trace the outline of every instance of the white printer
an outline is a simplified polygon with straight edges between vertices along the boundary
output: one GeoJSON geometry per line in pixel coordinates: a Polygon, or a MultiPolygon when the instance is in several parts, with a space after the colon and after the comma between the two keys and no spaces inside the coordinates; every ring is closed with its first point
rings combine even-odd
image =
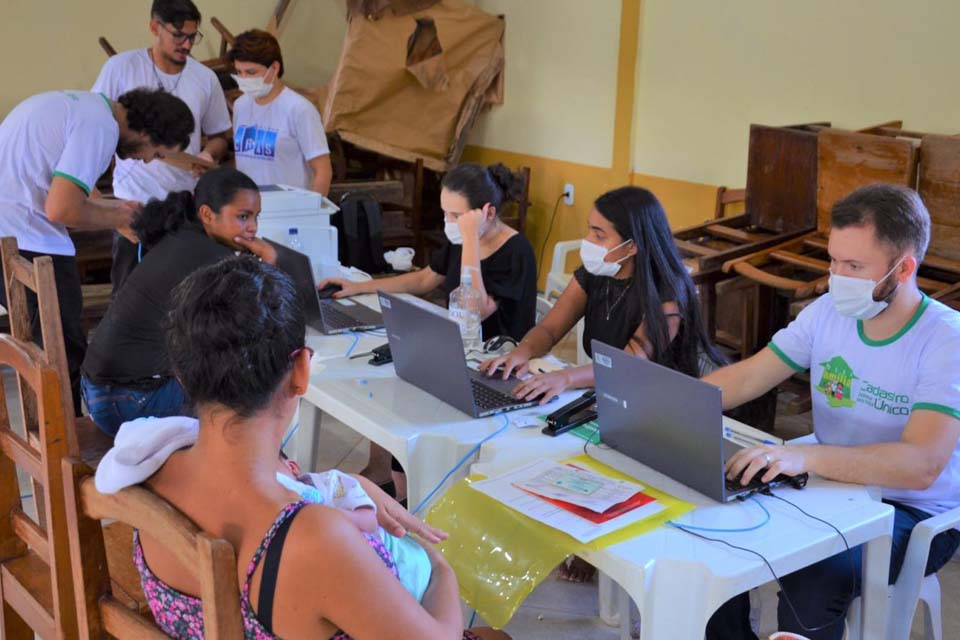
{"type": "Polygon", "coordinates": [[[302,251],[311,258],[315,281],[339,275],[338,245],[336,229],[331,225],[330,216],[340,210],[333,202],[316,192],[285,185],[260,185],[261,211],[258,222],[258,235],[282,244],[288,244],[291,229],[296,229],[302,251]]]}

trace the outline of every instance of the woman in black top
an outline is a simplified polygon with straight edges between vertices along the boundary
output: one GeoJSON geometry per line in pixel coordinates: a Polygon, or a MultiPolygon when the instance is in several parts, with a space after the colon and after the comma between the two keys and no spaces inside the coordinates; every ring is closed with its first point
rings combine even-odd
{"type": "MultiPolygon", "coordinates": [[[[677,251],[662,206],[653,194],[639,187],[623,187],[601,195],[588,217],[588,234],[581,244],[582,265],[544,320],[532,329],[511,353],[483,362],[482,369],[492,376],[500,367],[503,377],[527,374],[529,360],[546,354],[581,318],[585,319],[583,346],[587,354],[592,354],[591,341],[595,339],[692,376],[699,377],[702,356],[719,366],[726,361],[709,340],[703,326],[694,284],[677,251]]],[[[593,386],[593,370],[591,364],[533,376],[517,386],[515,395],[529,399],[542,395],[544,403],[566,389],[593,386]]]]}
{"type": "Polygon", "coordinates": [[[171,290],[193,272],[242,250],[250,251],[271,264],[277,260],[274,248],[256,236],[261,197],[255,184],[247,175],[233,169],[221,168],[206,173],[199,181],[194,194],[187,192],[171,193],[164,201],[150,200],[132,226],[144,249],[143,259],[127,278],[98,327],[88,348],[82,367],[81,390],[91,416],[100,429],[113,436],[122,423],[139,417],[181,415],[188,409],[183,391],[171,373],[164,347],[164,321],[169,310],[171,290]]]}
{"type": "Polygon", "coordinates": [[[334,296],[338,298],[379,291],[423,295],[440,287],[448,294],[459,286],[462,270],[469,269],[482,275],[472,278],[473,286],[480,292],[482,301],[482,335],[485,340],[498,335],[506,335],[518,340],[534,325],[536,305],[536,261],[532,247],[526,238],[499,220],[497,213],[504,203],[519,198],[519,180],[502,164],[486,167],[473,164],[461,164],[446,174],[442,182],[441,206],[445,214],[445,233],[449,242],[432,254],[428,268],[393,277],[358,283],[336,277],[320,283],[320,289],[332,283],[342,287],[334,296]]]}

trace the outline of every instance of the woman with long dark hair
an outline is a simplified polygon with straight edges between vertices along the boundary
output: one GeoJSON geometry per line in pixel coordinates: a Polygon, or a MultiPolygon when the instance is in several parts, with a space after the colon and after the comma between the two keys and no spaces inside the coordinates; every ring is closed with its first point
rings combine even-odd
{"type": "Polygon", "coordinates": [[[198,269],[241,251],[250,252],[270,263],[275,262],[276,254],[272,246],[256,237],[260,198],[256,184],[245,174],[230,168],[217,168],[200,178],[194,193],[187,191],[170,193],[165,200],[150,200],[131,225],[141,243],[142,259],[122,285],[94,334],[82,365],[81,391],[91,416],[100,429],[112,437],[123,422],[145,416],[161,417],[182,414],[188,410],[186,398],[167,361],[163,341],[163,318],[168,311],[171,290],[185,278],[198,269]]]}
{"type": "MultiPolygon", "coordinates": [[[[456,575],[433,544],[446,536],[410,515],[368,481],[358,479],[377,507],[378,522],[395,535],[418,534],[432,563],[430,582],[420,602],[404,589],[393,557],[378,536],[362,532],[343,512],[328,505],[308,503],[277,481],[278,450],[310,378],[310,349],[305,346],[305,316],[296,287],[288,275],[255,259],[230,258],[195,272],[175,289],[168,322],[167,349],[172,369],[195,405],[199,426],[195,442],[170,453],[143,483],[178,509],[206,533],[228,540],[237,554],[236,571],[243,591],[238,594],[246,638],[328,639],[417,638],[436,640],[510,640],[505,634],[486,629],[464,631],[456,575]]],[[[145,534],[134,536],[134,557],[148,603],[160,628],[174,639],[201,640],[205,634],[199,583],[180,558],[145,534]]],[[[127,444],[152,432],[149,419],[124,426],[127,444]]]]}
{"type": "MultiPolygon", "coordinates": [[[[671,234],[665,213],[659,201],[650,191],[637,187],[623,187],[600,195],[588,217],[588,233],[580,248],[583,264],[546,317],[527,334],[511,353],[485,361],[482,367],[489,375],[525,375],[531,358],[544,355],[584,317],[583,349],[592,355],[591,343],[594,339],[698,378],[704,369],[724,364],[725,360],[708,338],[703,323],[694,284],[681,259],[671,234]]],[[[533,376],[518,385],[515,392],[518,397],[531,399],[542,395],[544,403],[566,389],[593,386],[592,365],[586,365],[533,376]]]]}
{"type": "MultiPolygon", "coordinates": [[[[529,332],[511,353],[485,361],[480,368],[489,375],[522,376],[528,373],[530,360],[548,353],[580,320],[584,318],[583,349],[592,356],[591,343],[593,339],[695,377],[726,363],[725,359],[708,338],[701,317],[695,287],[674,243],[663,207],[650,191],[637,187],[622,187],[599,196],[588,218],[588,233],[582,242],[580,254],[583,263],[546,317],[529,332]]],[[[517,397],[531,399],[541,396],[544,404],[566,389],[591,387],[595,384],[591,364],[531,376],[519,383],[514,392],[517,397]]],[[[560,578],[578,582],[589,580],[596,570],[583,560],[575,557],[571,563],[560,567],[560,578]]]]}

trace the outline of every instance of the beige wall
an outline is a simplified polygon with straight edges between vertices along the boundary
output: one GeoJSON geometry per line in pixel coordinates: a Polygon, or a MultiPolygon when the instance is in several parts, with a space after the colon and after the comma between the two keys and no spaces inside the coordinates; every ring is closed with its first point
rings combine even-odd
{"type": "MultiPolygon", "coordinates": [[[[96,41],[102,34],[119,50],[149,46],[149,0],[0,0],[0,57],[7,65],[6,81],[0,95],[0,117],[23,99],[41,91],[70,88],[87,89],[92,85],[106,57],[96,41]]],[[[336,65],[345,29],[342,6],[334,0],[294,0],[280,35],[286,66],[290,69],[287,79],[296,84],[315,85],[325,83],[336,65]]],[[[219,46],[220,37],[208,22],[215,15],[235,33],[254,27],[265,27],[275,4],[274,0],[196,0],[205,20],[201,28],[206,36],[194,55],[199,59],[212,57],[219,46]]]]}
{"type": "Polygon", "coordinates": [[[602,167],[610,167],[613,150],[613,130],[621,1],[615,0],[480,0],[475,5],[489,13],[506,15],[506,45],[505,104],[494,108],[481,117],[469,141],[472,145],[602,167]]]}
{"type": "Polygon", "coordinates": [[[745,178],[749,123],[784,124],[829,118],[837,126],[856,127],[892,119],[903,119],[909,128],[948,133],[960,132],[960,83],[956,82],[960,45],[955,26],[960,22],[960,3],[950,0],[907,2],[900,0],[684,0],[643,0],[633,159],[635,172],[696,182],[742,186],[745,178]]]}

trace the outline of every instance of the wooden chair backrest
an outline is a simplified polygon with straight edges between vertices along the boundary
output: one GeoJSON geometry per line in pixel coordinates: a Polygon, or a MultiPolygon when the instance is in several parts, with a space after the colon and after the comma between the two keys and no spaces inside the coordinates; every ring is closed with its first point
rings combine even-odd
{"type": "Polygon", "coordinates": [[[110,519],[126,523],[164,545],[188,567],[195,568],[201,587],[205,638],[222,640],[243,638],[236,556],[231,544],[204,532],[168,502],[143,486],[130,487],[113,494],[102,494],[96,488],[89,467],[73,459],[65,459],[62,469],[76,602],[81,640],[95,640],[108,635],[119,639],[166,638],[155,622],[124,606],[112,593],[100,519],[110,519]]]}
{"type": "Polygon", "coordinates": [[[530,204],[529,197],[531,170],[528,166],[522,166],[516,172],[522,181],[521,193],[517,201],[505,204],[502,212],[498,212],[502,220],[507,224],[518,231],[522,234],[525,232],[525,228],[528,208],[530,204]]]}
{"type": "Polygon", "coordinates": [[[845,197],[858,188],[875,183],[886,183],[899,184],[914,188],[916,184],[919,154],[917,141],[899,138],[835,129],[822,129],[818,135],[818,152],[817,231],[824,234],[830,230],[830,211],[835,202],[845,197]]]}
{"type": "Polygon", "coordinates": [[[829,123],[776,127],[753,124],[750,128],[746,190],[746,210],[757,227],[780,234],[812,230],[816,227],[817,177],[817,142],[818,130],[829,123]]]}
{"type": "Polygon", "coordinates": [[[4,616],[4,635],[8,638],[33,637],[33,632],[43,637],[76,638],[76,624],[68,548],[67,530],[60,461],[67,455],[64,407],[62,403],[61,380],[57,373],[46,361],[40,349],[29,340],[21,340],[9,335],[0,335],[0,366],[9,367],[16,373],[20,385],[21,405],[23,395],[33,395],[38,430],[34,438],[29,437],[24,425],[22,430],[13,426],[5,389],[0,383],[0,515],[0,563],[3,567],[2,605],[10,610],[4,616]],[[27,474],[33,481],[37,518],[33,519],[24,511],[17,469],[27,474]]]}
{"type": "Polygon", "coordinates": [[[919,184],[918,191],[929,212],[931,219],[931,236],[928,255],[960,261],[960,137],[940,135],[927,135],[922,138],[920,150],[919,184]]]}
{"type": "MultiPolygon", "coordinates": [[[[4,283],[6,287],[11,334],[21,341],[32,342],[34,337],[31,319],[27,301],[29,296],[35,297],[38,310],[40,332],[43,346],[39,353],[44,363],[52,368],[61,377],[60,391],[70,455],[75,455],[79,449],[74,422],[74,406],[69,382],[69,375],[53,264],[50,256],[42,256],[30,261],[20,255],[16,237],[0,238],[0,255],[2,259],[4,283]]],[[[37,409],[32,403],[32,395],[23,393],[24,389],[20,383],[25,421],[31,431],[37,431],[37,409]]]]}
{"type": "Polygon", "coordinates": [[[746,189],[742,188],[732,189],[725,186],[718,186],[717,191],[715,205],[714,220],[726,218],[726,210],[728,205],[744,202],[746,198],[746,189]]]}

